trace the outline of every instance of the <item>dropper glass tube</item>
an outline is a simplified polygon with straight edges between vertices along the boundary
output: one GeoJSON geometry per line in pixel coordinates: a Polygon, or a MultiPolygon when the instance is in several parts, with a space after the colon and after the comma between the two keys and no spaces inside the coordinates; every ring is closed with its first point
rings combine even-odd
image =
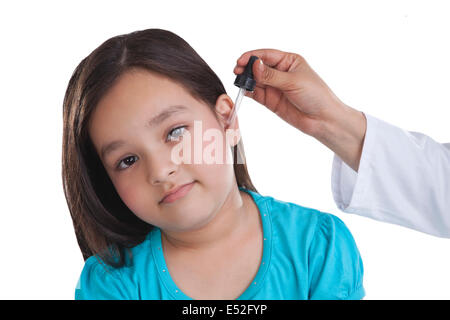
{"type": "Polygon", "coordinates": [[[237,114],[237,112],[239,108],[246,91],[245,88],[240,88],[235,102],[234,107],[232,111],[231,115],[228,120],[227,125],[228,126],[233,123],[234,120],[237,114]]]}

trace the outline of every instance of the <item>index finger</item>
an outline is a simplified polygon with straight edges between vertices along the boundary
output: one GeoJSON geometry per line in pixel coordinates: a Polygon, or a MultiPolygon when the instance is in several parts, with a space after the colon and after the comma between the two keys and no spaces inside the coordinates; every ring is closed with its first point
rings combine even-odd
{"type": "Polygon", "coordinates": [[[276,65],[282,61],[289,53],[275,49],[265,48],[267,49],[260,49],[248,51],[241,55],[237,60],[237,66],[246,66],[249,60],[252,55],[256,56],[262,59],[265,65],[272,67],[276,65]]]}

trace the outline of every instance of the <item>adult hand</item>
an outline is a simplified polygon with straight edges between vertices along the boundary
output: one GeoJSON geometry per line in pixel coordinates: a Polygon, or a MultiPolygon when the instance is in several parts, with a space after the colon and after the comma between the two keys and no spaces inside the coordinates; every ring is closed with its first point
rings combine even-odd
{"type": "Polygon", "coordinates": [[[349,107],[342,102],[319,76],[299,54],[286,52],[274,49],[259,49],[246,52],[240,56],[234,69],[235,74],[242,73],[250,57],[254,55],[259,58],[253,65],[254,78],[256,82],[254,92],[245,92],[247,96],[262,104],[275,113],[281,118],[303,132],[314,137],[331,149],[345,162],[357,172],[366,128],[366,121],[363,113],[349,107]]]}

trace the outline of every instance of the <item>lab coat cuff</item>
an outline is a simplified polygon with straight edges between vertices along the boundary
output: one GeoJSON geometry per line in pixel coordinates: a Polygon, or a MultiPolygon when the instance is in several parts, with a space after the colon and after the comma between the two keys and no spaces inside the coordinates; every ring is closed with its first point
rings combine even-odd
{"type": "Polygon", "coordinates": [[[367,121],[366,131],[363,146],[358,172],[349,167],[339,156],[335,154],[333,159],[331,181],[331,185],[333,197],[338,208],[344,212],[351,213],[366,211],[367,207],[359,204],[364,204],[365,193],[371,176],[373,172],[371,164],[374,158],[375,146],[379,123],[376,118],[364,113],[367,121]]]}

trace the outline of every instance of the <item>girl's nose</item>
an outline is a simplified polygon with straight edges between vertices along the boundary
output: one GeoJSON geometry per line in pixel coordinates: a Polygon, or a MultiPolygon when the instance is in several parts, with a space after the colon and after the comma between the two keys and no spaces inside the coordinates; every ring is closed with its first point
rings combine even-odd
{"type": "Polygon", "coordinates": [[[148,162],[147,169],[147,173],[149,182],[153,185],[164,183],[168,179],[173,179],[173,175],[176,173],[178,165],[171,160],[170,156],[166,156],[162,154],[156,155],[147,161],[148,162]]]}

